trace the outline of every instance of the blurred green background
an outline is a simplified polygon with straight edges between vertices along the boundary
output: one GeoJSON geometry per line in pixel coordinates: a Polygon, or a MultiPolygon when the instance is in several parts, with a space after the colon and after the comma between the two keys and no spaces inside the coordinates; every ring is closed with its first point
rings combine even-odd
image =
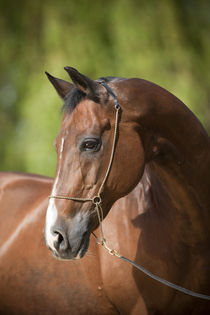
{"type": "Polygon", "coordinates": [[[61,118],[60,108],[62,103],[45,76],[44,71],[48,71],[55,76],[68,80],[67,73],[63,70],[63,66],[72,66],[94,79],[99,77],[108,75],[130,77],[140,77],[154,82],[169,90],[187,104],[199,118],[209,132],[210,130],[210,91],[209,87],[210,71],[210,1],[180,0],[163,0],[159,1],[149,0],[93,0],[89,1],[81,0],[74,1],[68,0],[4,1],[0,0],[0,153],[0,170],[12,170],[37,173],[54,176],[56,163],[56,156],[53,146],[53,141],[59,129],[61,118]]]}

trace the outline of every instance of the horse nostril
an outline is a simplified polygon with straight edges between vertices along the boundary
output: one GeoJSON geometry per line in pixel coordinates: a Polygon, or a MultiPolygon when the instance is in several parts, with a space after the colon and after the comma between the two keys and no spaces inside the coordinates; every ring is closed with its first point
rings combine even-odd
{"type": "Polygon", "coordinates": [[[60,231],[54,230],[53,233],[55,235],[54,246],[57,251],[63,251],[68,249],[68,242],[67,237],[64,233],[60,231]]]}

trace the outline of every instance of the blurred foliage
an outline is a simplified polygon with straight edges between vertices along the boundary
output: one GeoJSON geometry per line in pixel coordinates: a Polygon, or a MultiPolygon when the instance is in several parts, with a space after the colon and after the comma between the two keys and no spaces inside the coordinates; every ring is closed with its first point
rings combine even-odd
{"type": "Polygon", "coordinates": [[[53,146],[53,141],[59,129],[61,118],[60,108],[62,104],[57,95],[44,75],[45,70],[58,77],[68,80],[67,74],[62,68],[67,65],[72,66],[92,78],[108,75],[130,77],[140,77],[154,82],[166,88],[188,105],[199,118],[210,132],[210,92],[208,84],[210,80],[210,2],[202,0],[164,0],[160,1],[150,0],[91,0],[29,1],[25,0],[13,1],[0,0],[0,36],[1,40],[0,57],[0,154],[1,170],[12,170],[38,173],[53,176],[55,171],[56,163],[56,156],[53,146]]]}

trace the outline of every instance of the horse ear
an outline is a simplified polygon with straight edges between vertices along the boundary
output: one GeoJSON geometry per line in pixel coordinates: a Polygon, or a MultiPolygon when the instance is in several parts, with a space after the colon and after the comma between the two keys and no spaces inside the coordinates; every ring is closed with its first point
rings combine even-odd
{"type": "Polygon", "coordinates": [[[51,75],[47,72],[45,72],[49,80],[52,84],[61,98],[64,99],[69,92],[71,91],[74,86],[74,85],[64,80],[56,78],[51,75]]]}
{"type": "Polygon", "coordinates": [[[80,73],[75,69],[71,67],[65,67],[64,69],[66,70],[76,87],[84,93],[91,98],[96,98],[101,99],[102,95],[106,92],[103,86],[98,82],[91,79],[80,73]]]}

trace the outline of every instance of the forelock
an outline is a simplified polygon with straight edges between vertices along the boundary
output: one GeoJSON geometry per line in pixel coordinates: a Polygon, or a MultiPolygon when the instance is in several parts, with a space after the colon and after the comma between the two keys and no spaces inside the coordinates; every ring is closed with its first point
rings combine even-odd
{"type": "Polygon", "coordinates": [[[66,98],[62,107],[62,111],[67,112],[72,112],[80,101],[87,96],[86,95],[86,94],[77,88],[75,86],[71,91],[66,97],[66,98]]]}

